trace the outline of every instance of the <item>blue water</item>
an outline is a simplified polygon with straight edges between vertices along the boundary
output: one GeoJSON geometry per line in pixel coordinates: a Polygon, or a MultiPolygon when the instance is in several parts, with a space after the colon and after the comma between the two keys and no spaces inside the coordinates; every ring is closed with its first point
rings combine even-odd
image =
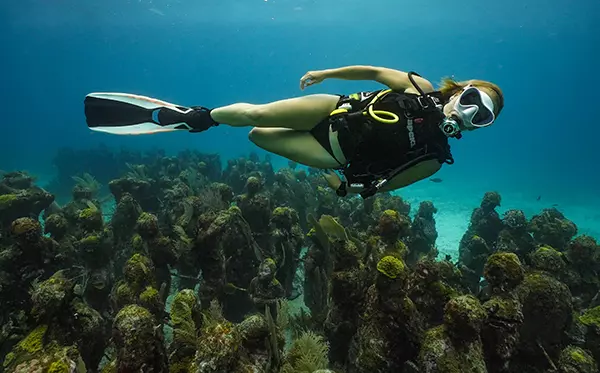
{"type": "Polygon", "coordinates": [[[52,157],[60,146],[84,148],[102,145],[143,149],[159,147],[171,153],[188,148],[220,153],[223,159],[247,154],[258,149],[247,140],[248,129],[222,126],[201,134],[176,133],[137,137],[120,137],[91,132],[85,125],[82,102],[85,94],[94,91],[134,92],[185,105],[217,106],[240,101],[258,103],[312,93],[347,93],[379,87],[373,82],[326,81],[301,93],[297,84],[305,71],[356,64],[380,65],[406,71],[414,70],[435,83],[452,74],[458,81],[474,78],[495,81],[505,92],[505,109],[493,127],[467,134],[462,140],[451,142],[456,164],[446,167],[437,175],[445,180],[438,185],[424,181],[402,192],[415,201],[427,199],[463,212],[465,219],[486,190],[500,190],[508,207],[524,208],[529,216],[555,203],[584,231],[600,237],[600,169],[597,163],[600,126],[597,121],[600,51],[600,0],[486,1],[476,0],[450,1],[346,0],[342,1],[282,0],[150,1],[146,0],[62,1],[21,0],[0,2],[0,110],[0,170],[26,169],[43,178],[52,178],[52,157]]]}

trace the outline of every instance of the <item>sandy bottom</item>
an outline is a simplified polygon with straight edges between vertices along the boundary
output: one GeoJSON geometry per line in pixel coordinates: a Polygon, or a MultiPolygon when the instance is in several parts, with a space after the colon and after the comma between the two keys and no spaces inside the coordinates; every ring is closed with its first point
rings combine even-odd
{"type": "MultiPolygon", "coordinates": [[[[438,236],[437,245],[441,257],[447,254],[456,259],[458,254],[458,246],[461,238],[468,227],[471,214],[474,208],[478,207],[487,189],[473,187],[464,190],[464,185],[455,185],[448,183],[421,182],[402,190],[399,194],[412,205],[411,214],[417,211],[420,202],[428,200],[433,202],[438,211],[435,215],[438,236]]],[[[521,209],[529,220],[544,209],[554,207],[564,214],[566,218],[574,222],[578,228],[578,234],[586,234],[600,240],[600,202],[597,196],[578,196],[577,200],[583,202],[569,201],[568,196],[561,196],[548,199],[542,197],[538,200],[536,194],[526,191],[497,190],[502,198],[501,206],[496,209],[501,216],[509,209],[521,209]]]]}

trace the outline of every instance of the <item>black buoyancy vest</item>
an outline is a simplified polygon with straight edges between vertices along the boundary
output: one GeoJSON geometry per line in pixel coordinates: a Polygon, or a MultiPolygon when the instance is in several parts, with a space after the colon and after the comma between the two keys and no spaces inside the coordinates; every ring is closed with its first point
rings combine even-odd
{"type": "MultiPolygon", "coordinates": [[[[438,91],[420,95],[388,91],[371,105],[373,110],[390,112],[398,115],[398,121],[394,123],[383,123],[367,115],[362,114],[371,104],[364,105],[363,108],[356,108],[353,104],[353,112],[346,116],[339,135],[345,137],[347,145],[343,150],[348,160],[347,164],[340,169],[344,174],[350,186],[360,186],[364,187],[361,197],[366,198],[373,195],[390,179],[409,168],[423,161],[436,159],[441,163],[453,163],[448,138],[439,127],[444,117],[440,108],[435,105],[441,103],[441,95],[438,91]]],[[[373,97],[380,92],[373,93],[373,97]]]]}

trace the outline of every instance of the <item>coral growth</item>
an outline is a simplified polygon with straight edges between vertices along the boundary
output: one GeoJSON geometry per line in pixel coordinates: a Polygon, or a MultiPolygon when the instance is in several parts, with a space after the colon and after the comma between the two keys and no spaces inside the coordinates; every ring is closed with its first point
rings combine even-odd
{"type": "Polygon", "coordinates": [[[402,197],[382,192],[368,199],[336,197],[318,170],[293,163],[276,170],[269,156],[261,160],[257,154],[226,160],[224,168],[218,155],[187,151],[169,157],[163,152],[112,151],[105,147],[93,150],[62,150],[54,160],[58,175],[46,190],[36,186],[34,177],[22,172],[5,173],[0,181],[0,354],[3,372],[155,372],[184,373],[377,372],[422,373],[435,372],[546,373],[597,372],[600,355],[600,247],[593,237],[577,234],[577,226],[556,208],[542,210],[529,219],[522,210],[512,209],[499,216],[501,197],[497,192],[485,193],[457,247],[448,247],[438,237],[435,216],[439,209],[430,201],[422,201],[415,212],[402,197]]]}

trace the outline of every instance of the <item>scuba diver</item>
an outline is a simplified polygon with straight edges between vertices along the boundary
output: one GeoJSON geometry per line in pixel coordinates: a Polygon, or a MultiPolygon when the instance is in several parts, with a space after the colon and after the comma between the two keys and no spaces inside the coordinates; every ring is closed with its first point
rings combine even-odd
{"type": "Polygon", "coordinates": [[[84,100],[87,126],[93,130],[117,134],[144,134],[178,130],[201,132],[222,124],[238,127],[252,126],[249,137],[252,142],[263,149],[307,166],[327,170],[324,175],[329,185],[340,196],[359,194],[365,199],[379,192],[391,191],[430,177],[439,170],[444,163],[454,163],[448,142],[449,138],[461,138],[462,133],[491,125],[504,106],[503,93],[497,85],[486,81],[474,80],[459,82],[446,78],[437,92],[430,82],[414,72],[404,72],[383,67],[363,66],[350,66],[340,68],[308,72],[300,80],[300,90],[331,78],[350,80],[371,80],[386,85],[386,89],[345,95],[315,94],[263,104],[238,103],[211,109],[200,106],[186,107],[143,96],[123,93],[89,93],[84,100]]]}

